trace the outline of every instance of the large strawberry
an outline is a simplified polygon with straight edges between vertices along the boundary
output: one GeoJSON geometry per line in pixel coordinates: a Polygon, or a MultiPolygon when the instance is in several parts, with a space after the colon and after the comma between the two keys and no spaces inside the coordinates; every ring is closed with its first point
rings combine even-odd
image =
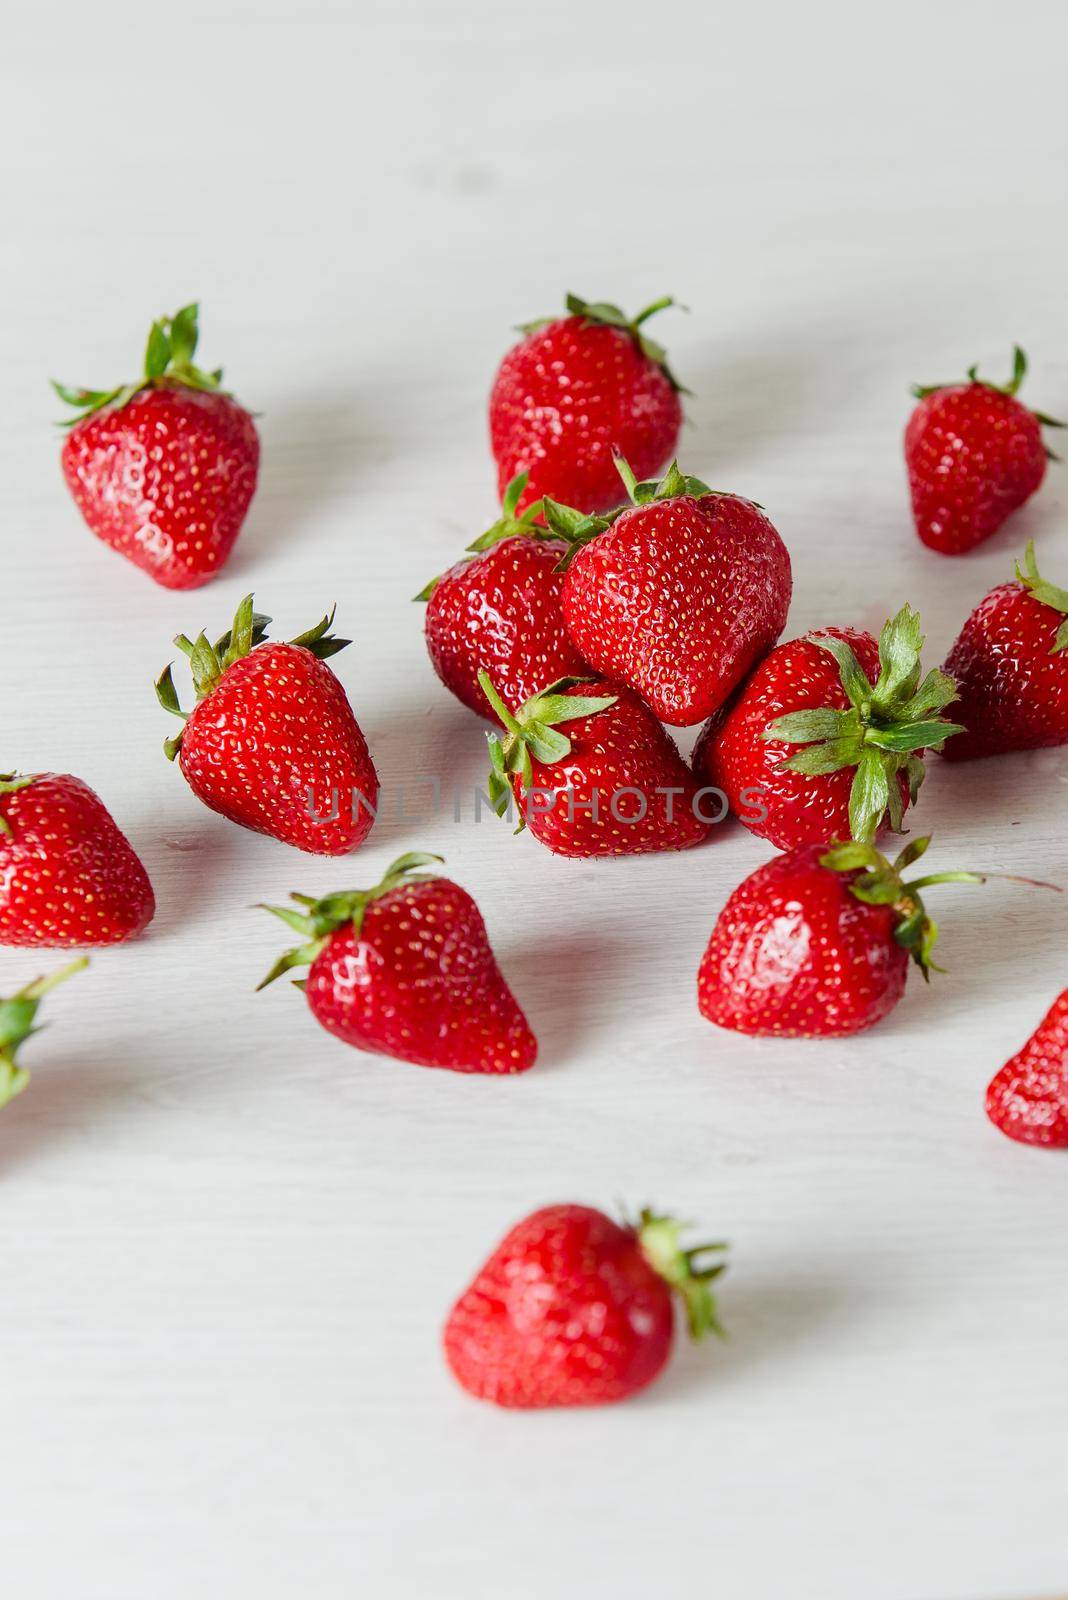
{"type": "Polygon", "coordinates": [[[679,1222],[643,1209],[637,1224],[618,1223],[598,1210],[568,1203],[544,1207],[525,1218],[505,1236],[452,1309],[443,1334],[446,1359],[459,1384],[472,1395],[503,1407],[524,1409],[602,1404],[626,1399],[655,1380],[669,1357],[675,1333],[674,1295],[681,1299],[693,1339],[720,1330],[710,1284],[725,1268],[725,1261],[700,1259],[726,1250],[723,1242],[684,1249],[679,1222]]]}
{"type": "Polygon", "coordinates": [[[222,569],[238,536],[256,487],[260,447],[252,416],[221,388],[222,370],[207,372],[193,364],[198,340],[198,307],[194,304],[152,324],[141,379],[104,392],[53,385],[62,400],[79,409],[62,450],[62,466],[68,486],[91,532],[168,588],[187,589],[205,584],[222,569]]]}
{"type": "Polygon", "coordinates": [[[502,492],[519,471],[530,474],[526,494],[531,501],[549,493],[558,500],[596,510],[608,509],[620,498],[612,457],[622,452],[643,478],[659,471],[675,450],[682,421],[680,389],[668,366],[664,350],[643,331],[649,318],[674,302],[665,296],[630,320],[616,305],[588,302],[568,294],[566,317],[532,323],[521,329],[525,338],[506,355],[496,375],[489,403],[490,434],[502,492]]]}
{"type": "Polygon", "coordinates": [[[698,1003],[703,1016],[719,1026],[752,1035],[819,1038],[853,1034],[882,1020],[903,996],[910,957],[928,977],[938,929],[925,910],[920,891],[937,883],[983,882],[978,874],[945,871],[905,883],[900,874],[924,853],[930,841],[926,837],[909,843],[892,864],[870,845],[805,846],[776,857],[747,877],[731,896],[719,916],[698,972],[698,1003]]]}
{"type": "Polygon", "coordinates": [[[897,831],[924,778],[923,748],[937,748],[960,728],[937,715],[956,695],[953,680],[935,669],[923,677],[919,654],[924,643],[919,616],[906,606],[883,627],[878,645],[867,632],[832,628],[777,646],[760,664],[724,710],[708,722],[694,750],[693,765],[699,779],[724,791],[733,810],[751,831],[784,850],[846,836],[869,843],[886,821],[897,831]]]}
{"type": "Polygon", "coordinates": [[[920,400],[911,415],[905,435],[905,454],[915,522],[920,539],[929,547],[948,556],[962,554],[986,540],[1042,485],[1048,456],[1041,434],[1042,426],[1064,426],[1044,413],[1030,411],[1016,398],[1028,366],[1023,350],[1015,347],[1013,377],[1004,387],[979,379],[976,366],[969,369],[967,384],[915,386],[912,393],[920,400]]]}
{"type": "Polygon", "coordinates": [[[7,999],[0,998],[0,1109],[24,1089],[29,1081],[29,1074],[16,1060],[17,1051],[26,1038],[37,1032],[36,1018],[41,999],[69,977],[87,966],[87,959],[83,957],[46,977],[35,980],[7,999]]]}
{"type": "Polygon", "coordinates": [[[311,1012],[325,1029],[354,1047],[422,1065],[470,1073],[510,1074],[528,1070],[536,1061],[536,1041],[494,958],[481,914],[472,898],[457,883],[418,870],[441,863],[441,857],[412,852],[393,862],[380,883],[370,890],[341,892],[318,900],[293,894],[302,909],[265,907],[301,935],[302,945],[283,954],[259,988],[295,967],[311,965],[303,987],[311,1012]]]}
{"type": "Polygon", "coordinates": [[[0,773],[0,944],[69,948],[111,945],[139,934],[151,921],[155,911],[154,892],[141,861],[95,792],[75,776],[48,773],[25,776],[0,773]]]}
{"type": "Polygon", "coordinates": [[[703,840],[711,821],[696,782],[669,737],[640,699],[626,688],[601,679],[565,679],[550,686],[512,713],[485,672],[480,674],[481,685],[505,732],[503,739],[490,735],[489,797],[499,815],[511,815],[513,798],[518,807],[519,823],[557,855],[586,857],[684,849],[703,840]]]}
{"type": "Polygon", "coordinates": [[[1025,1143],[1049,1147],[1068,1148],[1068,993],[1067,989],[1059,995],[1042,1021],[1022,1049],[1001,1068],[989,1085],[986,1097],[986,1113],[996,1126],[1010,1138],[1025,1143]]]}
{"type": "Polygon", "coordinates": [[[778,639],[785,624],[792,588],[790,559],[783,542],[761,509],[750,501],[709,489],[702,481],[682,475],[674,462],[662,482],[638,482],[624,460],[616,462],[633,504],[606,517],[581,514],[546,497],[543,508],[551,530],[570,543],[562,601],[564,617],[579,651],[598,671],[636,690],[664,722],[688,726],[711,716],[778,639]]]}
{"type": "Polygon", "coordinates": [[[1017,567],[1017,580],[992,589],[969,616],[947,659],[946,670],[956,679],[959,698],[953,710],[968,730],[949,740],[942,753],[951,762],[1020,750],[1068,744],[1068,591],[1044,580],[1038,573],[1033,542],[1028,545],[1023,568],[1017,567]]]}
{"type": "Polygon", "coordinates": [[[373,827],[379,779],[342,685],[324,661],[351,642],[330,635],[334,612],[292,642],[264,642],[270,618],[254,613],[251,595],[240,603],[232,628],[212,646],[203,632],[194,642],[182,634],[173,641],[189,659],[198,702],[190,714],[182,711],[168,664],[155,686],[162,707],[185,722],[182,731],[163,745],[169,760],[179,756],[181,771],[195,794],[209,807],[238,824],[315,854],[338,855],[355,850],[373,827]]]}
{"type": "Polygon", "coordinates": [[[518,705],[557,679],[588,670],[565,627],[560,605],[563,576],[557,569],[567,547],[535,526],[542,502],[532,502],[521,515],[517,509],[528,479],[524,472],[512,480],[504,494],[501,519],[468,547],[475,557],[458,563],[430,583],[416,598],[427,602],[425,634],[429,657],[440,679],[460,701],[485,718],[496,716],[478,683],[478,673],[486,669],[508,704],[518,705]]]}

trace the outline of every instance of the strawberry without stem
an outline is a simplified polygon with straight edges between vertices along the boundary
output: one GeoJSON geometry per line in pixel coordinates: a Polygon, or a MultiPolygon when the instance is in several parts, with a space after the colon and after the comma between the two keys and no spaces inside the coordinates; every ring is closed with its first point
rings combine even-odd
{"type": "Polygon", "coordinates": [[[198,339],[198,308],[195,304],[153,324],[148,340],[143,375],[138,382],[105,392],[53,385],[61,399],[79,409],[63,447],[62,464],[67,484],[92,533],[170,589],[200,587],[221,571],[241,528],[256,487],[260,449],[257,431],[249,413],[220,388],[222,371],[205,372],[193,363],[198,339]]]}
{"type": "Polygon", "coordinates": [[[28,1037],[37,1032],[36,1018],[41,999],[68,978],[89,964],[84,956],[49,976],[35,980],[8,999],[0,999],[0,1109],[24,1089],[29,1081],[29,1073],[16,1062],[18,1048],[28,1037]]]}
{"type": "Polygon", "coordinates": [[[817,1038],[850,1035],[875,1024],[887,1015],[903,996],[910,956],[927,978],[938,929],[927,914],[919,891],[939,883],[980,883],[984,878],[969,872],[937,873],[906,883],[900,874],[927,850],[929,838],[911,841],[892,864],[870,845],[805,846],[773,859],[755,871],[734,891],[719,917],[698,971],[698,1003],[703,1016],[719,1026],[750,1035],[817,1038]]]}
{"type": "Polygon", "coordinates": [[[619,1224],[596,1209],[570,1204],[545,1207],[528,1216],[507,1234],[454,1306],[443,1333],[446,1359],[459,1384],[475,1397],[504,1407],[524,1409],[594,1405],[624,1400],[652,1383],[667,1361],[674,1338],[673,1294],[682,1299],[693,1338],[720,1331],[710,1284],[726,1267],[722,1260],[702,1265],[701,1257],[725,1251],[722,1242],[684,1250],[680,1240],[681,1226],[674,1219],[643,1210],[637,1225],[619,1224]]]}
{"type": "Polygon", "coordinates": [[[948,761],[960,761],[1020,750],[1068,744],[1068,591],[1045,581],[1038,573],[1033,542],[1028,545],[1022,570],[1017,565],[1017,580],[993,589],[972,612],[947,658],[946,668],[957,681],[959,699],[953,709],[968,730],[951,739],[942,752],[948,761]]]}
{"type": "Polygon", "coordinates": [[[182,772],[194,793],[210,808],[238,824],[315,854],[340,855],[356,849],[373,826],[379,783],[368,749],[342,686],[324,661],[351,642],[330,635],[333,612],[310,631],[287,643],[264,642],[270,618],[254,613],[251,594],[240,603],[232,628],[213,645],[202,632],[195,642],[180,634],[174,641],[190,661],[198,703],[190,714],[182,711],[168,665],[155,686],[163,708],[184,721],[182,732],[164,743],[169,760],[178,756],[182,772]]]}
{"type": "Polygon", "coordinates": [[[1023,350],[1015,347],[1013,379],[1002,387],[978,378],[976,366],[969,370],[967,385],[917,386],[912,391],[919,401],[910,418],[905,437],[905,452],[915,523],[920,539],[929,547],[947,555],[962,554],[989,538],[1042,484],[1048,456],[1041,435],[1042,426],[1064,426],[1043,413],[1029,411],[1016,397],[1028,367],[1023,350]]]}
{"type": "Polygon", "coordinates": [[[518,705],[555,680],[587,670],[566,628],[559,603],[564,576],[557,569],[567,547],[534,526],[542,505],[535,500],[520,516],[517,509],[528,480],[525,472],[512,480],[505,491],[501,518],[469,547],[475,558],[457,563],[415,598],[427,601],[425,632],[429,657],[440,679],[461,702],[483,717],[496,718],[477,679],[480,671],[487,671],[508,703],[518,705]]]}
{"type": "Polygon", "coordinates": [[[1067,988],[1058,997],[1027,1043],[995,1076],[987,1090],[986,1111],[992,1122],[1009,1137],[1020,1142],[1049,1147],[1068,1148],[1068,992],[1067,988]]]}
{"type": "Polygon", "coordinates": [[[831,628],[775,647],[759,665],[730,704],[707,724],[694,750],[693,765],[699,779],[722,789],[749,829],[784,850],[846,836],[870,844],[885,821],[900,833],[904,811],[915,798],[925,774],[922,753],[961,730],[937,715],[956,695],[953,680],[935,669],[922,678],[920,655],[924,642],[919,615],[906,606],[884,626],[878,644],[868,633],[831,628]],[[750,809],[751,795],[759,790],[764,818],[750,809]]]}
{"type": "Polygon", "coordinates": [[[259,988],[298,966],[311,965],[304,988],[309,1007],[321,1026],[352,1046],[423,1065],[471,1073],[512,1074],[530,1069],[536,1058],[536,1041],[493,956],[481,915],[473,899],[453,881],[417,870],[440,863],[441,857],[413,852],[394,861],[379,884],[370,890],[343,892],[317,900],[293,894],[302,909],[265,907],[301,935],[303,943],[280,958],[259,988]]]}
{"type": "Polygon", "coordinates": [[[559,500],[594,510],[608,510],[619,498],[612,456],[623,452],[643,478],[659,471],[675,450],[682,419],[678,385],[669,370],[664,350],[648,338],[644,325],[654,314],[674,303],[670,297],[662,298],[630,320],[618,307],[567,296],[568,317],[532,323],[522,329],[526,337],[506,355],[497,373],[490,398],[489,417],[492,448],[498,467],[500,492],[520,471],[530,474],[525,496],[532,501],[548,493],[559,500]]]}
{"type": "Polygon", "coordinates": [[[112,945],[137,935],[150,923],[156,910],[152,887],[141,861],[95,792],[75,776],[46,773],[29,776],[0,773],[0,943],[9,945],[72,948],[112,945]]]}

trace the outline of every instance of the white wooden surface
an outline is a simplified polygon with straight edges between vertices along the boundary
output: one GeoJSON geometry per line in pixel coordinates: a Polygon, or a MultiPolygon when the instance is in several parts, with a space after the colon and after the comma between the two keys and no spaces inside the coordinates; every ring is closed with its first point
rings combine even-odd
{"type": "MultiPolygon", "coordinates": [[[[694,1009],[694,968],[724,896],[768,851],[737,828],[687,857],[589,865],[559,861],[502,827],[387,818],[352,863],[315,861],[235,830],[198,807],[158,750],[165,728],[150,687],[176,629],[220,628],[246,588],[293,633],[335,599],[355,646],[336,661],[388,785],[416,770],[471,784],[484,765],[482,730],[433,679],[411,597],[495,512],[483,399],[513,323],[555,309],[567,288],[633,305],[670,290],[693,308],[658,325],[688,386],[687,468],[766,503],[795,557],[794,633],[825,622],[876,624],[907,597],[924,610],[934,659],[1031,534],[1047,567],[1068,572],[1065,466],[1008,532],[959,564],[925,553],[910,531],[899,452],[910,380],[951,378],[977,357],[999,376],[1016,338],[1031,351],[1033,403],[1066,413],[1064,15],[1044,5],[739,6],[332,4],[73,5],[9,14],[1,51],[0,709],[3,765],[75,771],[98,788],[145,856],[161,901],[151,938],[109,954],[50,1003],[51,1028],[25,1052],[34,1082],[0,1120],[0,1585],[25,1600],[187,1600],[190,1595],[447,1597],[712,1592],[742,1600],[1007,1600],[1064,1589],[1068,1162],[1002,1140],[981,1113],[983,1086],[1065,983],[1066,900],[1004,883],[940,894],[947,976],[915,985],[886,1026],[838,1046],[747,1042],[709,1029],[694,1009]],[[681,1355],[641,1402],[601,1413],[512,1416],[477,1407],[451,1385],[437,1347],[447,1305],[499,1234],[529,1207],[559,1198],[672,1205],[735,1242],[721,1301],[729,1345],[681,1355]],[[252,902],[371,881],[395,852],[436,848],[483,905],[500,957],[542,1037],[543,1063],[522,1081],[480,1082],[359,1057],[318,1030],[291,989],[252,995],[281,935],[252,902]],[[104,384],[132,372],[149,319],[197,294],[203,300],[203,354],[263,416],[263,486],[225,578],[189,598],[167,594],[90,540],[61,487],[47,375],[104,384]]],[[[939,835],[933,861],[1068,880],[1065,753],[933,773],[917,821],[939,835]]],[[[0,955],[0,990],[31,977],[40,962],[0,955]]]]}

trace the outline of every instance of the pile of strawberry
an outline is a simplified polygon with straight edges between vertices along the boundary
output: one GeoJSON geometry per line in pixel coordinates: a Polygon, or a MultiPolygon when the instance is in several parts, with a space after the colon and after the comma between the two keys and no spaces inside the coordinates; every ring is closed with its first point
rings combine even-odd
{"type": "MultiPolygon", "coordinates": [[[[554,854],[585,859],[707,845],[724,809],[778,852],[734,889],[697,964],[698,1009],[711,1023],[743,1034],[811,1038],[852,1035],[882,1020],[902,998],[911,962],[929,978],[937,934],[923,894],[937,884],[984,881],[972,871],[905,876],[931,841],[913,837],[891,860],[879,847],[917,805],[932,750],[950,762],[1068,743],[1068,591],[1042,578],[1030,543],[1014,577],[980,600],[943,665],[923,670],[921,617],[903,603],[875,637],[843,618],[783,643],[793,581],[787,547],[761,505],[681,472],[676,460],[683,392],[646,325],[670,298],[629,319],[617,306],[568,298],[566,315],[530,325],[499,367],[489,407],[502,502],[501,518],[422,593],[428,654],[443,684],[489,724],[487,797],[554,854]],[[687,762],[664,726],[700,729],[687,762]]],[[[678,1295],[694,1336],[719,1329],[710,1283],[723,1269],[723,1244],[684,1249],[677,1221],[649,1210],[624,1223],[576,1204],[540,1209],[510,1232],[454,1307],[444,1334],[448,1363],[465,1389],[508,1407],[617,1401],[648,1385],[668,1359],[678,1295]]],[[[177,635],[196,701],[185,711],[168,665],[155,684],[160,705],[181,724],[164,745],[196,797],[227,819],[313,854],[347,856],[374,826],[380,787],[369,747],[330,659],[349,642],[333,634],[333,612],[289,642],[274,641],[248,595],[221,637],[177,635]]],[[[441,857],[413,851],[392,863],[376,886],[268,907],[297,937],[263,982],[306,968],[297,984],[322,1027],[361,1050],[462,1073],[519,1074],[535,1065],[537,1041],[494,956],[475,900],[438,871],[441,857]]],[[[141,379],[110,391],[56,389],[78,412],[62,450],[65,479],[90,530],[167,588],[204,584],[226,563],[255,493],[260,443],[253,418],[222,386],[222,373],[197,367],[198,309],[191,305],[152,326],[141,379]]],[[[80,950],[138,936],[154,916],[154,892],[138,856],[94,791],[69,774],[0,774],[0,944],[80,950]]],[[[987,539],[1041,484],[1048,460],[1040,429],[1054,422],[1017,398],[1027,364],[1017,349],[1012,380],[1003,388],[980,379],[920,390],[904,442],[917,532],[932,550],[959,555],[987,539]]],[[[987,1114],[1013,1140],[1068,1148],[1068,989],[988,1088],[987,1114]]],[[[17,1056],[47,991],[86,963],[83,957],[0,1002],[0,1106],[26,1086],[17,1056]]]]}

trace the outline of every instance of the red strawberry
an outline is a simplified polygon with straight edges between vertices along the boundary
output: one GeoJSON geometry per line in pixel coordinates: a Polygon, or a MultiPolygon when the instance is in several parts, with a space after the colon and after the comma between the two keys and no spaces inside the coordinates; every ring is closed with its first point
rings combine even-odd
{"type": "Polygon", "coordinates": [[[356,849],[373,826],[378,794],[378,776],[342,685],[324,661],[351,642],[330,635],[333,611],[314,628],[287,643],[263,642],[271,618],[253,613],[251,594],[240,603],[232,629],[212,646],[202,632],[194,643],[182,634],[173,641],[190,659],[198,703],[190,714],[181,711],[169,664],[155,686],[161,706],[184,720],[184,730],[163,745],[169,760],[180,754],[180,769],[193,791],[207,806],[238,824],[315,854],[340,855],[356,849]]]}
{"type": "Polygon", "coordinates": [[[709,823],[696,782],[663,729],[639,698],[624,688],[604,680],[562,679],[511,713],[485,672],[479,680],[506,733],[503,741],[491,735],[489,797],[499,815],[510,815],[513,796],[519,807],[520,824],[556,854],[578,858],[685,849],[706,837],[709,823]]]}
{"type": "Polygon", "coordinates": [[[495,716],[478,682],[478,673],[486,669],[508,704],[519,704],[557,679],[587,670],[567,631],[559,604],[564,575],[556,570],[567,546],[542,534],[533,524],[541,512],[541,501],[535,501],[518,517],[517,508],[528,478],[524,472],[512,480],[504,494],[502,518],[468,548],[478,553],[473,559],[460,562],[434,581],[416,598],[427,602],[425,629],[429,657],[440,679],[460,701],[485,718],[495,716]]]}
{"type": "Polygon", "coordinates": [[[846,836],[870,843],[887,820],[896,832],[925,775],[922,751],[959,731],[958,725],[946,722],[936,713],[955,697],[954,681],[934,669],[921,681],[920,651],[924,643],[919,616],[906,606],[883,627],[879,645],[868,633],[833,628],[775,647],[727,706],[707,723],[694,750],[693,765],[699,779],[722,790],[749,830],[784,850],[846,836]]]}
{"type": "Polygon", "coordinates": [[[1015,399],[1028,367],[1023,350],[1015,347],[1013,377],[1005,387],[978,379],[976,366],[969,370],[967,384],[919,387],[912,389],[919,401],[910,418],[905,437],[905,451],[915,524],[920,538],[928,547],[948,555],[963,554],[989,538],[1039,487],[1045,475],[1047,456],[1041,433],[1042,425],[1058,427],[1063,425],[1041,412],[1032,412],[1015,399]]]}
{"type": "Polygon", "coordinates": [[[1017,565],[1017,580],[994,588],[971,613],[947,660],[946,669],[957,681],[959,699],[953,709],[968,729],[950,740],[942,752],[947,760],[955,761],[1068,743],[1068,591],[1043,580],[1038,573],[1033,542],[1028,544],[1023,571],[1017,565]]]}
{"type": "Polygon", "coordinates": [[[849,1035],[871,1026],[886,1016],[903,996],[910,955],[927,977],[938,929],[926,913],[919,891],[930,885],[945,882],[983,882],[976,873],[938,873],[905,884],[900,873],[923,854],[930,841],[925,837],[911,842],[891,864],[871,846],[855,843],[831,847],[805,846],[772,859],[745,879],[729,899],[719,917],[698,971],[698,1002],[702,1015],[719,1026],[752,1035],[813,1038],[849,1035]]]}
{"type": "Polygon", "coordinates": [[[701,1266],[699,1256],[727,1249],[722,1242],[683,1250],[678,1221],[643,1210],[638,1225],[620,1225],[598,1210],[577,1204],[548,1206],[529,1215],[506,1235],[451,1311],[444,1332],[445,1356],[454,1375],[468,1393],[503,1407],[524,1409],[602,1404],[626,1399],[648,1385],[666,1365],[674,1337],[673,1293],[682,1298],[691,1335],[698,1340],[710,1331],[721,1332],[709,1283],[725,1269],[725,1262],[701,1266]]]}
{"type": "Polygon", "coordinates": [[[669,370],[664,350],[645,336],[644,322],[674,301],[668,296],[652,304],[631,321],[613,304],[592,303],[567,295],[568,317],[537,322],[522,328],[525,338],[506,355],[497,373],[490,398],[489,422],[501,493],[519,471],[529,473],[528,499],[549,494],[560,500],[600,511],[615,506],[620,496],[612,456],[623,452],[643,478],[659,471],[675,450],[682,420],[680,388],[669,370]]]}
{"type": "Polygon", "coordinates": [[[636,483],[626,462],[617,462],[634,504],[611,517],[586,516],[545,499],[545,516],[552,530],[571,543],[562,600],[564,619],[580,652],[597,670],[635,689],[665,723],[688,726],[710,717],[777,640],[785,624],[792,588],[790,560],[781,538],[760,509],[748,500],[710,490],[699,480],[683,476],[674,462],[662,483],[636,483]]]}
{"type": "Polygon", "coordinates": [[[357,1048],[432,1067],[470,1073],[510,1074],[528,1070],[536,1059],[537,1043],[492,954],[481,914],[472,898],[450,879],[418,873],[417,868],[440,863],[441,857],[413,852],[394,861],[375,889],[337,893],[318,900],[293,894],[303,909],[265,907],[301,934],[302,945],[282,955],[260,988],[294,967],[311,964],[304,989],[311,1012],[327,1031],[357,1048]]]}
{"type": "Polygon", "coordinates": [[[195,304],[153,324],[147,344],[144,374],[137,382],[106,392],[53,385],[62,400],[80,409],[61,452],[66,482],[91,532],[167,587],[182,590],[205,584],[221,570],[240,531],[256,487],[260,448],[253,417],[220,388],[222,370],[208,373],[193,365],[198,337],[198,308],[195,304]]]}
{"type": "Polygon", "coordinates": [[[1002,1067],[987,1088],[986,1111],[992,1122],[1009,1137],[1023,1143],[1068,1149],[1068,992],[1067,988],[1057,998],[1043,1020],[1023,1048],[1002,1067]]]}
{"type": "Polygon", "coordinates": [[[26,1038],[38,1031],[35,1021],[41,998],[76,972],[88,966],[87,959],[83,957],[47,977],[35,980],[8,999],[0,999],[0,1109],[24,1089],[29,1081],[29,1073],[15,1062],[17,1051],[26,1038]]]}
{"type": "Polygon", "coordinates": [[[96,793],[75,776],[46,773],[22,777],[12,774],[0,775],[0,944],[66,948],[112,945],[141,933],[156,913],[154,894],[143,865],[96,793]]]}

